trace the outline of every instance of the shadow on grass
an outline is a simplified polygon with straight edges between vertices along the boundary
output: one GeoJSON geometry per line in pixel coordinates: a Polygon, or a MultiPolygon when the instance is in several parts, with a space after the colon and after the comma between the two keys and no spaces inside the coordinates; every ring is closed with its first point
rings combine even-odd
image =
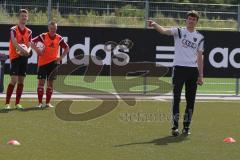
{"type": "Polygon", "coordinates": [[[36,111],[41,110],[39,111],[44,110],[48,109],[48,107],[44,107],[40,108],[36,107],[28,107],[30,108],[25,108],[18,111],[28,112],[26,111],[36,111]]]}
{"type": "Polygon", "coordinates": [[[187,135],[179,135],[178,137],[168,136],[156,139],[150,140],[152,141],[140,142],[132,143],[117,145],[114,147],[122,147],[132,145],[140,145],[147,144],[162,145],[167,145],[171,143],[177,143],[181,142],[185,140],[189,140],[187,139],[187,135]]]}
{"type": "Polygon", "coordinates": [[[18,109],[14,108],[10,109],[2,109],[1,108],[0,113],[8,113],[14,111],[26,112],[29,111],[36,111],[41,110],[39,111],[46,110],[48,107],[39,108],[35,107],[28,107],[30,108],[18,109]]]}
{"type": "Polygon", "coordinates": [[[0,113],[8,113],[12,111],[17,110],[16,108],[11,108],[13,109],[2,109],[1,108],[0,113]]]}

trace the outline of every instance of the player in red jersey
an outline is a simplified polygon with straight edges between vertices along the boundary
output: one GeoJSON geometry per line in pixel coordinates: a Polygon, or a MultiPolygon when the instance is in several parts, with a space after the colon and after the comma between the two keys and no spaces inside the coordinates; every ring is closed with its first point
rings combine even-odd
{"type": "Polygon", "coordinates": [[[37,47],[37,43],[42,43],[44,47],[45,48],[39,49],[33,49],[37,52],[38,56],[38,89],[37,87],[38,99],[39,105],[36,107],[44,107],[42,100],[43,99],[45,82],[47,79],[46,98],[46,107],[54,107],[54,106],[50,104],[51,97],[53,92],[53,83],[56,78],[57,74],[56,72],[53,72],[62,59],[66,56],[69,51],[69,47],[68,45],[60,35],[56,33],[57,31],[57,23],[53,22],[50,22],[48,26],[48,31],[47,33],[43,33],[36,37],[32,40],[32,46],[33,44],[36,48],[37,47]],[[65,50],[64,51],[60,57],[59,52],[59,47],[63,48],[65,50]]]}
{"type": "Polygon", "coordinates": [[[16,84],[17,84],[16,95],[15,107],[19,109],[23,109],[22,105],[20,105],[20,101],[23,90],[25,75],[26,77],[26,73],[28,61],[28,57],[30,54],[31,47],[30,49],[32,35],[32,31],[28,28],[27,29],[26,25],[28,18],[28,11],[25,9],[21,9],[19,12],[18,16],[19,20],[18,24],[14,26],[10,29],[10,43],[9,47],[10,67],[10,73],[11,79],[6,92],[6,100],[4,109],[9,109],[11,108],[10,104],[10,100],[14,89],[16,84]]]}

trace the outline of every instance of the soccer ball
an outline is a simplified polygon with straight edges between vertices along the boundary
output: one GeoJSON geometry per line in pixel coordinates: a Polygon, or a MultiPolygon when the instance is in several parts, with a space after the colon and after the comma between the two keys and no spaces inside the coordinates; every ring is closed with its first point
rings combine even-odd
{"type": "Polygon", "coordinates": [[[36,47],[42,52],[43,51],[45,47],[43,43],[41,42],[37,42],[36,47]]]}
{"type": "MultiPolygon", "coordinates": [[[[21,47],[25,50],[29,49],[28,48],[25,44],[20,44],[21,47]]],[[[16,50],[17,54],[22,55],[23,55],[20,50],[19,51],[16,47],[16,50]]]]}

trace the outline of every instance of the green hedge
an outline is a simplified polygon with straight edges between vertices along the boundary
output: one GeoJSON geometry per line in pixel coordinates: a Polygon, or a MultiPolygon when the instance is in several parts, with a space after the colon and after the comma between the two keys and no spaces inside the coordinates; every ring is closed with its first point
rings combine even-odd
{"type": "MultiPolygon", "coordinates": [[[[134,27],[143,28],[145,23],[144,20],[144,9],[139,9],[134,6],[127,5],[115,10],[115,12],[107,13],[99,13],[95,11],[91,10],[84,13],[80,11],[79,13],[75,14],[69,14],[65,15],[61,14],[58,10],[52,10],[52,14],[53,20],[57,21],[61,25],[68,26],[66,25],[83,26],[100,26],[123,27],[134,27]]],[[[237,21],[232,19],[225,21],[221,20],[219,17],[214,19],[209,19],[206,17],[202,17],[199,22],[198,27],[205,29],[217,29],[221,28],[227,30],[237,30],[237,21]]],[[[176,19],[172,17],[167,17],[162,14],[158,12],[150,18],[155,20],[159,23],[164,26],[184,26],[184,18],[179,16],[176,19]]],[[[29,24],[44,25],[47,23],[48,19],[47,12],[35,10],[30,10],[29,24]]],[[[11,24],[16,23],[17,19],[16,14],[10,14],[0,7],[0,23],[11,24]]]]}

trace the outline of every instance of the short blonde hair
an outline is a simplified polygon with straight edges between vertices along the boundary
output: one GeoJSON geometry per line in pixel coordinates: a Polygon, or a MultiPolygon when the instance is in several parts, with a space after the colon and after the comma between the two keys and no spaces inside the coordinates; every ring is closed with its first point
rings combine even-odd
{"type": "Polygon", "coordinates": [[[28,10],[26,9],[20,9],[18,13],[18,17],[21,13],[25,13],[28,14],[28,10]]]}
{"type": "Polygon", "coordinates": [[[55,21],[51,21],[47,24],[50,25],[58,26],[57,25],[57,23],[55,21]]]}

